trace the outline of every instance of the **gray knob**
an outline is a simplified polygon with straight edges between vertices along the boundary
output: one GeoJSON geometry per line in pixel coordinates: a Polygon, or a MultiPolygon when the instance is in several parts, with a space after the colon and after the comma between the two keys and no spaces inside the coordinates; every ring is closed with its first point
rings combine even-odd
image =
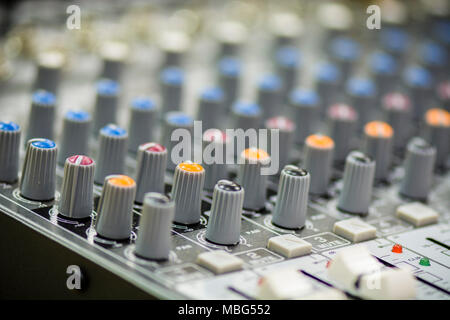
{"type": "Polygon", "coordinates": [[[120,88],[119,84],[116,81],[108,79],[102,79],[97,82],[97,91],[96,102],[94,110],[93,123],[94,123],[92,128],[94,136],[98,136],[99,130],[105,126],[110,123],[117,123],[117,114],[119,98],[120,88]]]}
{"type": "Polygon", "coordinates": [[[382,181],[387,179],[391,164],[392,146],[394,132],[391,126],[385,122],[378,121],[374,121],[366,124],[364,128],[364,136],[362,149],[365,154],[375,160],[376,163],[375,176],[376,181],[382,181]]]}
{"type": "Polygon", "coordinates": [[[67,217],[76,219],[89,217],[91,215],[93,208],[93,190],[95,163],[91,158],[83,155],[74,155],[66,159],[64,167],[64,176],[61,191],[61,197],[58,209],[60,214],[67,217]]]}
{"type": "Polygon", "coordinates": [[[316,72],[316,79],[317,91],[322,100],[321,107],[321,114],[325,113],[327,107],[335,103],[335,101],[340,89],[341,80],[342,76],[340,70],[336,64],[328,62],[320,64],[316,72]]]}
{"type": "Polygon", "coordinates": [[[259,128],[262,114],[261,108],[258,104],[244,101],[239,101],[234,104],[232,109],[233,125],[234,128],[240,128],[246,130],[250,128],[255,128],[255,129],[259,128]]]}
{"type": "Polygon", "coordinates": [[[160,85],[162,105],[162,112],[165,113],[172,111],[177,111],[181,110],[182,97],[183,93],[184,79],[184,72],[180,68],[172,66],[167,68],[162,71],[160,78],[160,85]]]}
{"type": "Polygon", "coordinates": [[[32,139],[27,142],[26,153],[23,165],[20,183],[20,191],[22,196],[29,199],[39,201],[49,201],[54,199],[56,182],[56,168],[57,148],[55,143],[49,139],[35,138],[37,139],[32,139]]]}
{"type": "Polygon", "coordinates": [[[370,66],[371,72],[375,80],[378,91],[378,96],[383,97],[390,90],[394,87],[398,81],[398,65],[394,57],[386,53],[380,51],[372,54],[370,58],[370,66]]]}
{"type": "Polygon", "coordinates": [[[395,133],[393,139],[393,144],[395,149],[402,150],[405,148],[406,141],[408,141],[412,129],[410,124],[412,123],[412,113],[411,104],[409,98],[405,95],[401,93],[394,92],[388,94],[383,97],[382,104],[383,111],[385,118],[386,122],[391,125],[395,133]]]}
{"type": "Polygon", "coordinates": [[[63,121],[62,138],[60,142],[60,149],[58,153],[58,164],[63,165],[65,164],[67,158],[73,155],[82,155],[89,154],[88,143],[91,130],[91,118],[88,112],[82,111],[68,111],[65,116],[63,121]]]}
{"type": "Polygon", "coordinates": [[[302,89],[298,89],[293,91],[290,95],[290,110],[296,125],[295,142],[299,144],[303,144],[307,136],[314,133],[319,114],[319,103],[320,103],[318,95],[313,91],[302,89]]]}
{"type": "Polygon", "coordinates": [[[54,133],[54,127],[56,112],[56,99],[54,94],[47,91],[39,90],[33,93],[30,113],[29,113],[27,134],[26,137],[26,141],[34,138],[38,138],[53,139],[54,133]]]}
{"type": "Polygon", "coordinates": [[[204,132],[202,141],[203,153],[203,166],[205,170],[205,179],[204,188],[207,190],[214,190],[215,185],[219,180],[226,179],[228,175],[226,161],[226,156],[227,146],[229,142],[228,138],[224,132],[218,129],[209,129],[204,132]],[[206,157],[211,155],[211,159],[206,157]]]}
{"type": "Polygon", "coordinates": [[[175,30],[163,30],[158,33],[157,44],[160,49],[163,56],[162,67],[174,66],[178,66],[183,63],[183,59],[187,52],[190,47],[191,43],[189,35],[184,31],[178,28],[175,30]]]}
{"type": "Polygon", "coordinates": [[[225,20],[217,23],[215,31],[215,37],[219,44],[219,57],[228,56],[235,56],[239,54],[242,47],[248,39],[248,31],[247,27],[243,23],[233,20],[225,20]]]}
{"type": "Polygon", "coordinates": [[[450,113],[443,109],[434,108],[427,111],[425,115],[425,122],[423,135],[427,141],[436,147],[436,158],[435,167],[440,169],[446,170],[450,151],[450,113]]]}
{"type": "Polygon", "coordinates": [[[269,166],[271,161],[269,154],[262,149],[250,148],[245,150],[240,154],[238,175],[237,178],[238,183],[246,190],[246,194],[243,207],[252,210],[259,210],[265,207],[267,188],[268,175],[262,175],[262,168],[269,166]]]}
{"type": "Polygon", "coordinates": [[[345,81],[347,80],[353,71],[355,65],[359,59],[361,55],[361,48],[360,44],[351,38],[346,36],[336,36],[331,40],[325,42],[330,45],[329,49],[330,53],[330,57],[339,67],[341,71],[342,75],[342,80],[345,81]]]}
{"type": "Polygon", "coordinates": [[[282,83],[282,90],[281,95],[283,100],[287,100],[290,93],[295,86],[297,80],[298,74],[298,70],[301,63],[301,54],[297,47],[293,46],[283,46],[278,49],[275,54],[275,65],[277,72],[281,79],[282,83]]]}
{"type": "Polygon", "coordinates": [[[425,201],[430,191],[432,183],[434,163],[436,158],[436,149],[431,145],[421,138],[415,137],[408,144],[404,164],[405,173],[400,188],[400,194],[410,198],[419,200],[420,201],[425,201]]]}
{"type": "Polygon", "coordinates": [[[334,104],[327,109],[327,117],[328,133],[335,143],[334,160],[338,163],[343,163],[352,148],[354,139],[356,134],[357,127],[358,121],[357,123],[358,116],[355,110],[351,106],[344,104],[334,104]]]}
{"type": "Polygon", "coordinates": [[[274,157],[278,155],[278,167],[281,169],[285,167],[289,163],[290,157],[290,153],[293,147],[294,139],[294,135],[296,128],[295,124],[290,120],[286,117],[273,117],[266,120],[265,124],[265,128],[269,130],[268,143],[268,150],[272,157],[272,161],[274,161],[274,157]],[[272,145],[272,130],[278,130],[279,140],[275,140],[276,145],[272,145]],[[277,151],[275,147],[278,147],[278,151],[277,151]]]}
{"type": "Polygon", "coordinates": [[[258,85],[257,98],[257,104],[261,107],[263,115],[261,120],[266,120],[282,113],[282,108],[283,106],[281,96],[282,83],[280,78],[276,75],[268,74],[263,77],[260,81],[258,85]]]}
{"type": "Polygon", "coordinates": [[[131,114],[129,126],[129,151],[133,153],[137,152],[140,145],[149,141],[153,141],[154,139],[153,133],[157,118],[157,110],[155,105],[153,101],[147,98],[141,97],[143,98],[137,98],[132,101],[130,110],[131,114]]]}
{"type": "Polygon", "coordinates": [[[120,79],[125,62],[129,54],[129,48],[127,44],[123,42],[115,41],[107,41],[103,43],[100,49],[100,54],[102,58],[103,63],[103,67],[101,75],[102,78],[112,79],[116,81],[120,80],[120,79]]]}
{"type": "Polygon", "coordinates": [[[205,171],[201,165],[189,161],[181,163],[175,168],[174,179],[172,190],[172,197],[175,203],[176,208],[174,221],[181,224],[194,224],[199,222],[201,213],[201,200],[205,177],[205,171]]]}
{"type": "Polygon", "coordinates": [[[413,105],[413,115],[414,119],[419,120],[423,117],[430,105],[430,99],[433,93],[433,78],[428,70],[420,66],[411,66],[405,70],[403,75],[403,79],[406,85],[411,101],[413,105]]]}
{"type": "Polygon", "coordinates": [[[223,120],[224,115],[225,117],[224,94],[221,88],[216,87],[205,89],[202,93],[201,92],[197,114],[197,119],[202,121],[202,127],[204,131],[211,128],[219,128],[224,127],[223,120]]]}
{"type": "Polygon", "coordinates": [[[182,140],[186,138],[182,138],[178,135],[174,136],[174,141],[172,141],[172,134],[175,130],[180,129],[184,129],[188,130],[192,138],[193,134],[194,120],[188,115],[184,113],[180,112],[170,112],[165,115],[163,124],[161,141],[163,145],[167,147],[168,157],[169,157],[167,167],[170,170],[174,170],[178,164],[185,160],[188,160],[192,158],[191,154],[192,150],[183,150],[183,153],[181,155],[177,154],[172,156],[172,150],[174,146],[178,144],[182,140]],[[176,156],[181,156],[181,159],[175,159],[176,156]]]}
{"type": "Polygon", "coordinates": [[[97,233],[101,236],[109,239],[120,240],[129,238],[132,230],[132,212],[136,189],[136,182],[131,178],[124,175],[110,175],[105,178],[104,185],[98,205],[97,212],[99,217],[96,226],[97,233]]]}
{"type": "Polygon", "coordinates": [[[242,69],[240,60],[236,58],[232,57],[224,57],[219,61],[218,72],[218,82],[224,93],[224,105],[226,110],[230,110],[232,106],[237,99],[240,93],[240,86],[242,69]]]}
{"type": "Polygon", "coordinates": [[[143,203],[145,193],[151,192],[164,193],[164,178],[167,165],[167,149],[163,146],[157,143],[150,142],[141,145],[138,150],[137,159],[136,179],[137,185],[136,197],[135,201],[138,203],[143,203]]]}
{"type": "Polygon", "coordinates": [[[330,137],[320,134],[315,134],[307,137],[305,141],[304,152],[305,156],[304,161],[304,166],[311,176],[310,186],[309,190],[311,194],[322,195],[326,194],[331,175],[334,146],[334,142],[330,137]]]}
{"type": "Polygon", "coordinates": [[[362,130],[367,122],[368,122],[374,117],[374,113],[376,100],[376,89],[375,85],[372,80],[365,78],[355,77],[350,79],[347,83],[347,93],[350,99],[350,103],[356,110],[358,114],[358,129],[362,130]]]}
{"type": "Polygon", "coordinates": [[[42,52],[38,55],[37,68],[37,73],[34,84],[34,89],[40,89],[48,91],[56,95],[61,77],[61,72],[63,67],[65,63],[65,57],[63,53],[59,51],[55,50],[50,50],[42,52]]]}
{"type": "Polygon", "coordinates": [[[128,134],[125,130],[113,124],[109,124],[100,130],[98,155],[96,160],[97,164],[97,168],[95,172],[95,177],[94,181],[99,184],[103,183],[106,176],[114,174],[121,174],[125,172],[125,160],[127,152],[127,146],[128,134]]]}
{"type": "Polygon", "coordinates": [[[13,122],[0,122],[0,182],[12,183],[18,179],[19,155],[20,147],[21,129],[19,125],[13,122]]]}
{"type": "Polygon", "coordinates": [[[341,193],[338,200],[338,209],[342,210],[342,211],[354,214],[367,214],[371,200],[375,171],[375,161],[374,161],[363,153],[356,151],[352,151],[347,157],[344,171],[343,186],[341,193]]]}
{"type": "Polygon", "coordinates": [[[239,185],[233,182],[226,180],[220,180],[214,188],[211,210],[206,232],[206,239],[214,243],[225,245],[234,245],[240,242],[241,219],[244,197],[244,189],[239,185]]]}
{"type": "Polygon", "coordinates": [[[144,198],[144,204],[139,224],[139,228],[135,251],[137,255],[147,259],[158,260],[163,260],[168,259],[171,246],[171,235],[172,221],[174,217],[175,207],[175,203],[163,194],[151,192],[146,194],[144,198]]]}
{"type": "Polygon", "coordinates": [[[302,228],[305,224],[307,209],[307,205],[310,182],[310,174],[305,170],[292,165],[287,165],[281,172],[275,208],[274,207],[272,222],[278,226],[289,229],[295,229],[302,228]]]}

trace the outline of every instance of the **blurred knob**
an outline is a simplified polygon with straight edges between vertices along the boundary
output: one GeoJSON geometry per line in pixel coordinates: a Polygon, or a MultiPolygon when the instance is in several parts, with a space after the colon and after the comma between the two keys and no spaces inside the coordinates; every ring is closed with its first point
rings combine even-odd
{"type": "Polygon", "coordinates": [[[290,120],[286,117],[274,117],[269,119],[265,123],[265,128],[269,130],[268,143],[268,150],[272,157],[272,161],[274,161],[274,157],[278,155],[279,161],[279,168],[284,168],[284,166],[288,164],[290,159],[290,153],[293,147],[294,139],[294,135],[296,128],[295,124],[290,120]],[[271,130],[278,130],[279,140],[275,140],[276,145],[272,145],[272,137],[273,131],[271,130]],[[278,153],[275,148],[275,147],[278,147],[278,153]]]}
{"type": "Polygon", "coordinates": [[[103,68],[101,73],[101,77],[118,81],[120,80],[124,65],[128,57],[130,52],[130,48],[125,42],[117,41],[107,41],[102,44],[100,49],[100,53],[103,63],[103,68]]]}
{"type": "Polygon", "coordinates": [[[56,168],[57,148],[55,143],[51,140],[40,138],[32,139],[27,142],[26,153],[25,158],[23,163],[22,174],[20,182],[20,192],[23,197],[37,201],[49,201],[54,199],[56,182],[56,168]]]}
{"type": "Polygon", "coordinates": [[[368,122],[372,119],[374,115],[374,111],[376,100],[376,89],[374,84],[371,80],[364,78],[360,78],[354,77],[349,80],[347,84],[347,92],[349,96],[351,101],[351,105],[355,108],[358,114],[359,124],[358,128],[361,130],[365,125],[368,122]]]}
{"type": "Polygon", "coordinates": [[[411,101],[413,105],[413,115],[416,120],[421,119],[424,115],[428,108],[433,87],[433,79],[431,74],[425,68],[418,66],[411,66],[404,71],[403,79],[407,87],[411,101]]]}
{"type": "Polygon", "coordinates": [[[38,54],[37,61],[37,73],[34,84],[34,89],[39,89],[43,90],[48,91],[54,94],[57,94],[58,87],[60,82],[61,72],[66,60],[64,55],[62,52],[55,50],[47,50],[38,54]]]}
{"type": "Polygon", "coordinates": [[[139,224],[139,230],[136,245],[135,252],[137,255],[147,259],[158,260],[163,260],[168,259],[171,246],[171,234],[172,222],[175,210],[175,203],[166,196],[160,193],[151,192],[146,194],[144,198],[144,204],[139,224]]]}
{"type": "Polygon", "coordinates": [[[415,136],[408,144],[404,164],[405,173],[400,188],[400,194],[401,194],[410,198],[425,201],[427,198],[432,184],[434,163],[436,158],[436,149],[431,145],[421,138],[415,136]]]}
{"type": "Polygon", "coordinates": [[[34,92],[32,97],[31,110],[29,114],[28,121],[28,126],[27,130],[26,141],[34,138],[38,138],[53,139],[54,131],[53,133],[56,113],[56,99],[54,94],[47,91],[39,90],[34,92]]]}
{"type": "Polygon", "coordinates": [[[351,106],[344,104],[334,104],[327,109],[327,122],[329,135],[333,140],[335,144],[334,159],[338,164],[344,162],[348,154],[352,148],[352,141],[356,135],[358,114],[351,106]]]}
{"type": "Polygon", "coordinates": [[[311,176],[309,190],[311,194],[322,195],[326,194],[331,174],[334,146],[334,142],[330,137],[320,134],[315,134],[307,137],[305,141],[304,154],[305,152],[304,166],[311,176]]]}
{"type": "Polygon", "coordinates": [[[356,151],[352,151],[347,157],[344,171],[343,186],[341,193],[338,200],[338,209],[342,210],[342,211],[354,214],[367,214],[372,196],[372,189],[374,180],[375,168],[375,162],[363,153],[356,151]]]}
{"type": "Polygon", "coordinates": [[[95,182],[99,184],[103,183],[106,176],[113,174],[121,174],[125,172],[125,159],[127,152],[127,146],[128,134],[125,130],[113,124],[109,124],[100,130],[98,155],[97,158],[97,168],[95,171],[95,182]]]}
{"type": "Polygon", "coordinates": [[[240,49],[245,42],[248,38],[248,30],[246,26],[240,22],[232,20],[225,20],[217,24],[215,31],[215,36],[220,46],[219,51],[219,56],[229,56],[238,55],[240,49]]]}
{"type": "Polygon", "coordinates": [[[129,151],[133,153],[137,152],[140,145],[148,141],[152,141],[154,138],[153,134],[156,123],[157,117],[157,109],[153,101],[147,98],[141,97],[142,98],[137,98],[132,101],[130,110],[131,114],[129,126],[129,151]]]}
{"type": "Polygon", "coordinates": [[[402,150],[405,148],[405,143],[408,139],[411,133],[412,129],[410,124],[412,123],[412,113],[411,104],[409,98],[405,95],[401,93],[394,92],[388,94],[383,97],[382,101],[382,105],[385,121],[391,125],[394,131],[393,144],[395,149],[402,150]]]}
{"type": "Polygon", "coordinates": [[[427,111],[425,115],[424,137],[431,144],[436,147],[436,162],[435,164],[436,168],[441,168],[445,170],[447,166],[450,149],[450,113],[443,109],[434,108],[427,111]]]}
{"type": "MultiPolygon", "coordinates": [[[[184,150],[183,148],[183,153],[181,156],[181,160],[179,161],[172,156],[172,150],[179,142],[185,138],[178,135],[174,135],[172,142],[172,135],[175,130],[180,129],[184,129],[188,131],[190,135],[192,142],[193,140],[194,120],[188,115],[183,112],[175,112],[170,112],[165,115],[162,130],[162,134],[161,139],[162,143],[167,149],[168,155],[168,159],[167,168],[173,171],[177,165],[181,162],[185,160],[191,159],[192,155],[192,151],[189,143],[184,150]]],[[[176,155],[179,156],[178,152],[176,155]]]]}
{"type": "Polygon", "coordinates": [[[215,185],[219,180],[226,179],[228,175],[226,161],[227,153],[227,147],[229,140],[225,132],[218,129],[209,129],[204,132],[202,141],[203,153],[203,167],[205,170],[205,179],[204,188],[207,190],[214,190],[215,185]]]}
{"type": "Polygon", "coordinates": [[[202,126],[203,130],[207,130],[211,128],[218,128],[223,127],[223,117],[226,116],[225,112],[224,99],[224,95],[223,90],[217,87],[213,87],[205,90],[201,93],[199,103],[197,115],[198,120],[202,121],[202,126]]]}
{"type": "Polygon", "coordinates": [[[119,98],[120,88],[119,84],[115,81],[108,79],[102,79],[97,82],[97,88],[96,101],[94,110],[93,123],[94,123],[92,128],[94,136],[98,136],[100,129],[108,124],[113,123],[117,123],[117,115],[119,98]]]}
{"type": "Polygon", "coordinates": [[[398,73],[397,67],[398,67],[394,57],[386,53],[382,52],[376,52],[370,56],[370,66],[371,72],[374,77],[378,91],[378,95],[382,97],[383,96],[396,85],[398,73]]]}
{"type": "Polygon", "coordinates": [[[297,89],[291,93],[290,98],[290,105],[291,113],[295,122],[296,126],[296,131],[294,141],[299,144],[302,144],[308,135],[312,134],[315,130],[316,123],[318,119],[319,113],[319,105],[320,101],[318,96],[315,91],[308,90],[304,89],[297,89]]]}
{"type": "Polygon", "coordinates": [[[320,64],[316,72],[316,77],[317,91],[322,100],[321,114],[325,112],[327,107],[335,103],[335,101],[340,89],[341,79],[342,77],[341,72],[337,65],[333,63],[328,62],[320,64]]]}
{"type": "Polygon", "coordinates": [[[240,239],[241,221],[242,210],[244,198],[244,189],[239,185],[233,182],[226,180],[220,180],[214,188],[210,217],[208,223],[206,233],[206,239],[214,243],[225,245],[234,245],[238,243],[240,239]]]}
{"type": "Polygon", "coordinates": [[[302,56],[300,51],[297,47],[293,46],[283,46],[276,51],[275,60],[275,66],[278,74],[281,79],[282,83],[282,88],[281,97],[283,101],[287,100],[289,96],[288,96],[295,86],[298,78],[299,77],[298,72],[299,67],[302,61],[302,56]]]}
{"type": "Polygon", "coordinates": [[[183,70],[177,67],[170,66],[166,68],[161,72],[160,81],[160,85],[162,104],[162,112],[165,113],[172,111],[177,111],[181,110],[182,97],[183,93],[184,79],[184,74],[183,70]]]}
{"type": "Polygon", "coordinates": [[[261,107],[263,115],[261,120],[265,120],[273,117],[281,113],[283,104],[282,103],[281,94],[282,84],[280,79],[277,75],[267,74],[262,78],[258,84],[257,95],[257,104],[261,107]]]}
{"type": "Polygon", "coordinates": [[[144,198],[145,193],[151,192],[164,193],[164,178],[167,165],[167,149],[158,143],[150,142],[141,145],[138,150],[137,159],[136,179],[137,185],[136,197],[135,201],[138,203],[142,203],[144,198]]]}
{"type": "Polygon", "coordinates": [[[85,218],[91,215],[93,208],[93,190],[95,163],[91,158],[81,155],[75,155],[68,158],[67,159],[64,166],[64,176],[61,191],[61,197],[58,209],[61,215],[71,218],[85,218]]]}
{"type": "Polygon", "coordinates": [[[310,182],[310,174],[305,170],[292,165],[288,165],[281,171],[280,180],[278,187],[277,199],[273,214],[272,222],[278,226],[289,229],[295,229],[302,228],[305,224],[307,209],[307,205],[310,182]]]}
{"type": "Polygon", "coordinates": [[[230,110],[232,105],[236,101],[238,97],[240,92],[241,72],[241,63],[239,59],[232,57],[224,57],[219,61],[218,68],[218,82],[224,93],[224,105],[226,110],[230,110]]]}
{"type": "Polygon", "coordinates": [[[359,43],[352,39],[348,37],[344,36],[339,36],[330,41],[330,56],[333,61],[338,65],[342,73],[342,78],[345,82],[348,79],[352,72],[355,64],[359,59],[361,55],[361,49],[359,43]]]}
{"type": "Polygon", "coordinates": [[[99,235],[108,239],[121,240],[129,238],[131,236],[132,226],[132,220],[133,214],[132,212],[136,189],[136,184],[134,180],[127,176],[123,175],[110,175],[105,178],[104,185],[98,205],[97,212],[99,217],[96,226],[96,230],[99,235]]]}
{"type": "Polygon", "coordinates": [[[199,222],[201,213],[201,199],[203,190],[205,175],[205,171],[201,165],[189,161],[178,164],[175,170],[172,191],[172,197],[175,203],[175,216],[174,221],[181,224],[194,224],[199,222]]]}
{"type": "Polygon", "coordinates": [[[73,155],[82,155],[89,154],[88,145],[91,122],[91,118],[88,112],[82,111],[68,111],[65,115],[63,122],[62,137],[60,143],[60,149],[58,153],[58,164],[63,165],[65,164],[67,158],[73,155]]]}
{"type": "Polygon", "coordinates": [[[19,125],[13,122],[0,122],[0,182],[13,183],[18,179],[19,155],[20,147],[21,129],[19,125]]]}

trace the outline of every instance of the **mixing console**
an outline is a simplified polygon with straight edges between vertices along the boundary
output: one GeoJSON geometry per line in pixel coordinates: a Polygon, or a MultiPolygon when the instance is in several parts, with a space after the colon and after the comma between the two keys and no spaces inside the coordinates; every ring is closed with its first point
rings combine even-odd
{"type": "Polygon", "coordinates": [[[1,297],[82,298],[234,299],[450,299],[450,77],[450,5],[446,0],[320,1],[91,1],[58,1],[22,1],[2,10],[0,48],[0,245],[4,259],[0,265],[1,297]]]}

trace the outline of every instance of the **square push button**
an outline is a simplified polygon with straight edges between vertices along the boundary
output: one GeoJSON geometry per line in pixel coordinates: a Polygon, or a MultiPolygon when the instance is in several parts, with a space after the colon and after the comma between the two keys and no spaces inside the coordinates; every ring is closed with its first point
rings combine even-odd
{"type": "Polygon", "coordinates": [[[217,250],[213,251],[207,252],[202,253],[197,256],[197,264],[198,264],[208,269],[217,274],[221,274],[224,273],[238,270],[242,269],[243,260],[223,250],[217,250]]]}
{"type": "Polygon", "coordinates": [[[396,215],[403,220],[413,224],[417,227],[435,223],[438,221],[439,216],[437,212],[431,208],[419,202],[415,202],[406,204],[399,206],[396,211],[396,215]]]}
{"type": "Polygon", "coordinates": [[[376,238],[376,228],[358,218],[352,218],[345,220],[339,221],[334,224],[333,231],[334,233],[354,242],[359,242],[368,240],[376,238]]]}
{"type": "Polygon", "coordinates": [[[290,258],[301,256],[311,253],[312,246],[310,243],[291,234],[282,235],[273,237],[269,239],[267,247],[271,250],[284,256],[290,258]]]}

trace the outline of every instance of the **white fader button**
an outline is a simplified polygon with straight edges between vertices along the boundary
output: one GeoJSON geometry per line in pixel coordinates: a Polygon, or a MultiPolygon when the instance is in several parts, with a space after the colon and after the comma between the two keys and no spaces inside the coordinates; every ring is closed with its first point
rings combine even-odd
{"type": "Polygon", "coordinates": [[[294,269],[282,269],[270,273],[259,279],[257,298],[263,300],[274,300],[297,299],[311,293],[312,289],[312,286],[308,279],[300,272],[294,269]]]}
{"type": "Polygon", "coordinates": [[[411,203],[405,204],[399,206],[396,211],[396,215],[403,220],[404,220],[413,224],[417,227],[435,223],[438,221],[439,214],[434,210],[430,207],[423,204],[419,202],[415,202],[411,203]]]}
{"type": "Polygon", "coordinates": [[[352,218],[336,222],[334,225],[333,230],[334,233],[343,237],[353,242],[359,242],[368,240],[376,238],[376,228],[358,218],[352,218]]]}
{"type": "Polygon", "coordinates": [[[410,299],[415,297],[415,286],[416,282],[411,272],[405,269],[394,269],[386,268],[372,256],[366,247],[362,245],[357,245],[339,250],[335,257],[330,263],[328,267],[328,273],[329,277],[345,289],[355,293],[362,298],[371,299],[410,299]]]}
{"type": "Polygon", "coordinates": [[[214,250],[216,251],[205,252],[198,255],[196,263],[208,269],[217,274],[221,274],[242,269],[243,264],[243,260],[223,250],[214,250]]]}
{"type": "Polygon", "coordinates": [[[299,238],[294,235],[290,234],[286,234],[284,235],[276,236],[269,239],[267,247],[271,250],[284,256],[287,258],[299,257],[311,253],[312,245],[304,240],[299,238]]]}

